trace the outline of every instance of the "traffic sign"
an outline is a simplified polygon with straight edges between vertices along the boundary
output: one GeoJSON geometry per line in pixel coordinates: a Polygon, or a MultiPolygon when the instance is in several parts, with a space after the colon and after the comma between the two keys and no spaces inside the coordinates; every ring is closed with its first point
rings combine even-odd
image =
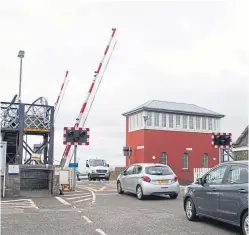
{"type": "Polygon", "coordinates": [[[69,168],[78,168],[78,163],[69,163],[69,168]]]}

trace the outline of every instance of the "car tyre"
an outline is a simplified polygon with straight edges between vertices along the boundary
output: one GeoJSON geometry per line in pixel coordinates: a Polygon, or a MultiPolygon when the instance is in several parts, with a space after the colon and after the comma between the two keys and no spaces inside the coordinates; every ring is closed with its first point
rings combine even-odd
{"type": "Polygon", "coordinates": [[[106,181],[109,181],[109,178],[105,178],[106,181]]]}
{"type": "Polygon", "coordinates": [[[249,227],[248,221],[249,223],[248,218],[248,212],[247,212],[243,215],[242,220],[242,224],[241,222],[243,235],[248,235],[249,234],[249,230],[248,225],[249,227]]]}
{"type": "Polygon", "coordinates": [[[193,200],[190,198],[188,198],[185,203],[185,208],[186,216],[189,221],[193,221],[195,220],[197,216],[196,214],[196,210],[193,200]]]}
{"type": "Polygon", "coordinates": [[[136,191],[136,195],[139,200],[143,200],[144,198],[142,187],[139,185],[138,184],[136,191]]]}
{"type": "Polygon", "coordinates": [[[123,194],[124,192],[122,189],[121,183],[119,180],[117,183],[117,191],[119,194],[123,194]]]}
{"type": "Polygon", "coordinates": [[[171,199],[176,199],[178,196],[178,194],[174,193],[176,194],[171,194],[169,195],[171,199]]]}
{"type": "Polygon", "coordinates": [[[89,173],[88,175],[88,180],[91,181],[92,179],[89,173]]]}

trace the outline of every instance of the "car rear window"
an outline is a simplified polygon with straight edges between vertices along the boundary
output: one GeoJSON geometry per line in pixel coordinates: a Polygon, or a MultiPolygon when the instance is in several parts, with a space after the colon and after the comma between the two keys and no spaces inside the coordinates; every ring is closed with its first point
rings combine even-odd
{"type": "Polygon", "coordinates": [[[169,175],[173,174],[172,170],[167,166],[149,166],[151,167],[146,167],[145,170],[146,174],[151,175],[169,175]]]}

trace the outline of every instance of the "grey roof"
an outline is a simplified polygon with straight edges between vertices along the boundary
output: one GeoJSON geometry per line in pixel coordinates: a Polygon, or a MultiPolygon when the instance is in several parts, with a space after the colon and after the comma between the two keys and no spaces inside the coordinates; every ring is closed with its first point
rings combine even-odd
{"type": "Polygon", "coordinates": [[[238,138],[233,145],[235,147],[249,146],[248,145],[248,131],[249,125],[248,125],[241,134],[238,138]]]}
{"type": "Polygon", "coordinates": [[[121,115],[128,116],[135,113],[136,113],[140,111],[152,111],[178,113],[184,114],[208,116],[212,117],[221,118],[225,117],[225,115],[209,110],[193,104],[181,103],[172,102],[155,100],[151,100],[121,115]]]}

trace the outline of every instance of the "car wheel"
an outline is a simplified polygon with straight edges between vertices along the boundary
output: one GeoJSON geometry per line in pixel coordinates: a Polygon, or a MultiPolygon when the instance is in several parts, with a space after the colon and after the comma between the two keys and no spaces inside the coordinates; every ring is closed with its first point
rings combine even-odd
{"type": "Polygon", "coordinates": [[[173,194],[169,195],[171,199],[176,199],[178,196],[178,194],[173,194]]]}
{"type": "Polygon", "coordinates": [[[109,181],[109,178],[104,179],[107,181],[109,181]]]}
{"type": "Polygon", "coordinates": [[[89,173],[88,175],[88,180],[91,181],[92,179],[89,173]]]}
{"type": "Polygon", "coordinates": [[[136,190],[136,194],[138,199],[141,200],[144,198],[142,187],[139,185],[138,185],[136,190]]]}
{"type": "Polygon", "coordinates": [[[249,235],[249,232],[248,221],[249,223],[248,218],[248,212],[246,212],[243,217],[242,220],[242,227],[243,235],[249,235]]]}
{"type": "Polygon", "coordinates": [[[123,194],[124,192],[122,189],[122,187],[120,181],[118,181],[117,184],[117,191],[119,194],[123,194]]]}
{"type": "Polygon", "coordinates": [[[189,221],[192,221],[196,219],[196,211],[194,203],[192,199],[190,198],[188,198],[185,203],[185,208],[186,216],[189,221]]]}

